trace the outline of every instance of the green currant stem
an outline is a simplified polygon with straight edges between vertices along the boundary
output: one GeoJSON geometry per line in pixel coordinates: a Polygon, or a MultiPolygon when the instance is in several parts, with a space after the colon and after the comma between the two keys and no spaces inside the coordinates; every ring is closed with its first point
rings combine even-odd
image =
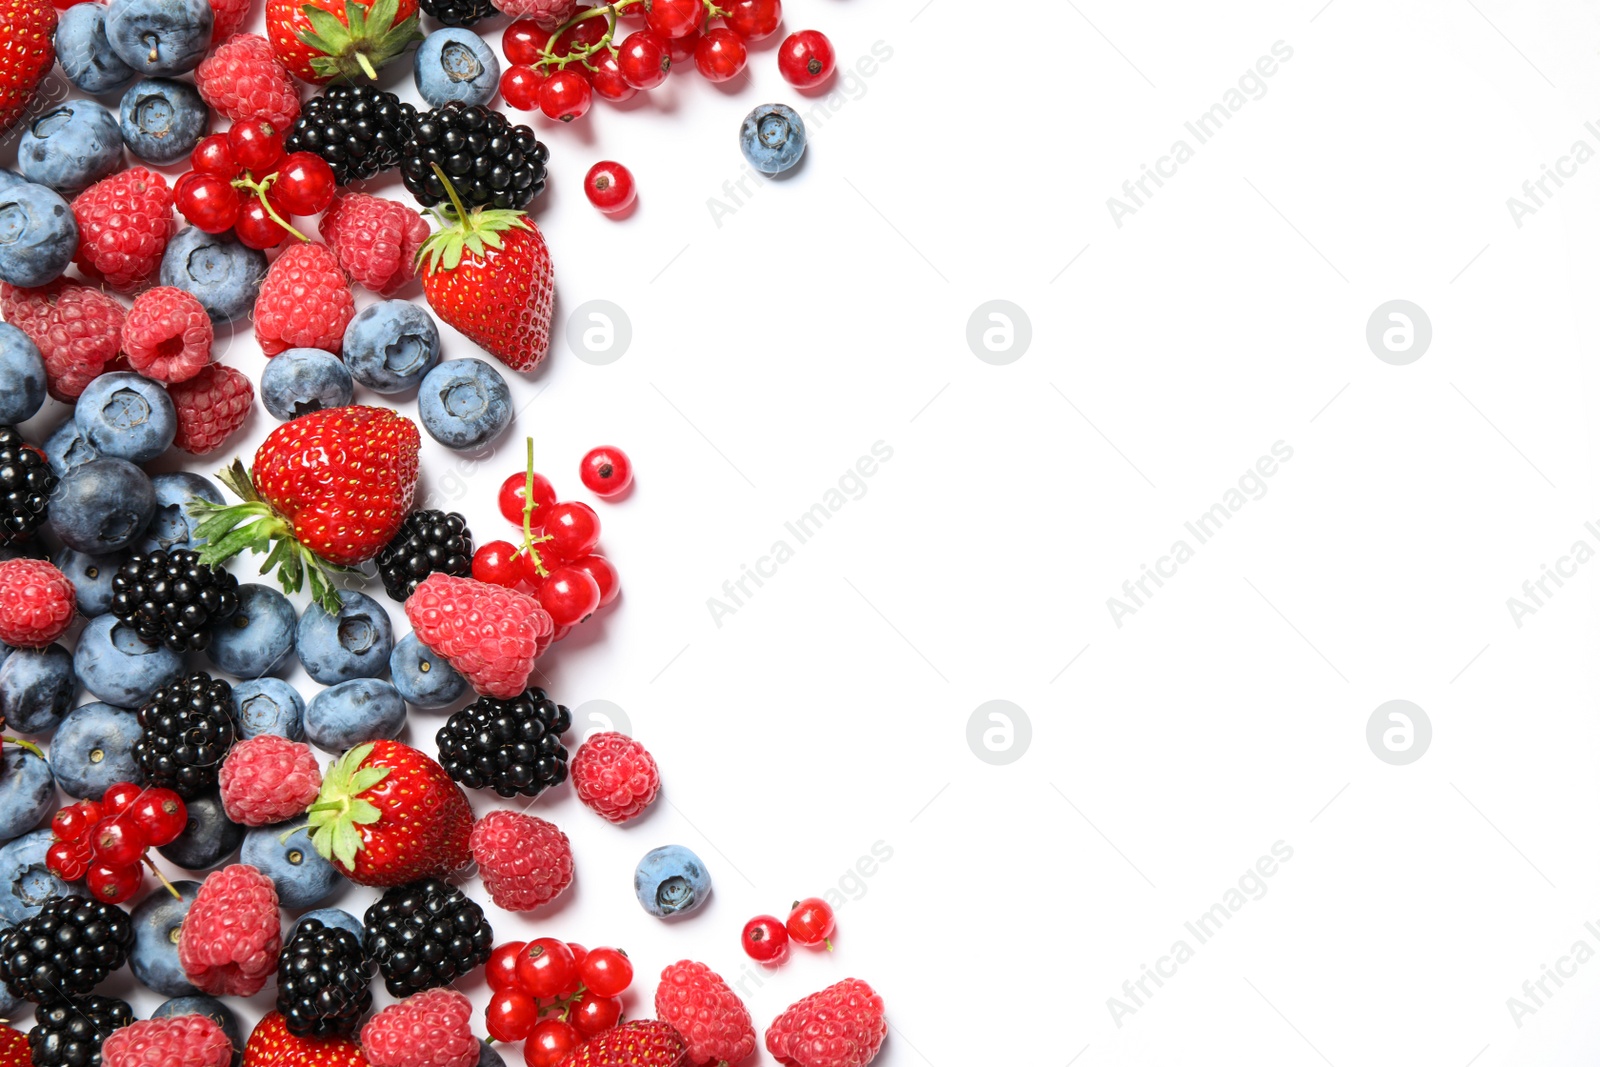
{"type": "Polygon", "coordinates": [[[163,886],[177,899],[182,900],[181,894],[147,856],[142,857],[143,861],[156,876],[163,886]]]}
{"type": "Polygon", "coordinates": [[[531,436],[527,440],[527,460],[525,480],[525,498],[523,512],[523,526],[524,540],[522,550],[527,553],[540,577],[547,577],[548,573],[543,564],[541,555],[534,546],[538,543],[551,539],[547,534],[535,539],[532,533],[531,523],[533,512],[537,505],[534,495],[534,440],[531,436]]]}
{"type": "Polygon", "coordinates": [[[570,19],[551,34],[542,52],[539,64],[546,67],[553,66],[563,70],[569,63],[578,62],[592,70],[589,58],[610,46],[616,31],[616,17],[618,12],[644,0],[617,0],[613,3],[586,9],[570,19]],[[608,24],[607,32],[593,44],[561,56],[555,55],[555,45],[562,34],[586,19],[604,16],[608,24]]]}
{"type": "Polygon", "coordinates": [[[0,737],[0,742],[7,742],[23,748],[42,759],[46,758],[44,753],[38,746],[31,742],[22,739],[9,736],[0,737]]]}
{"type": "Polygon", "coordinates": [[[309,239],[276,212],[266,198],[266,192],[276,180],[278,174],[274,173],[265,177],[259,182],[252,181],[249,177],[236,178],[232,183],[235,188],[249,189],[256,195],[269,217],[282,228],[302,242],[309,242],[309,239]]]}

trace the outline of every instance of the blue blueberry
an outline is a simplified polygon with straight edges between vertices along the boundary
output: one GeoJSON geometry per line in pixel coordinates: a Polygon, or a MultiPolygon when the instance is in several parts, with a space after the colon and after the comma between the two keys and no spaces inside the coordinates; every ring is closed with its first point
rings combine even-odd
{"type": "Polygon", "coordinates": [[[218,794],[211,793],[186,800],[187,820],[183,833],[173,841],[157,850],[163,857],[177,865],[191,871],[204,871],[219,865],[241,846],[246,829],[228,819],[218,794]]]}
{"type": "Polygon", "coordinates": [[[386,300],[368,306],[355,316],[348,326],[342,342],[342,359],[356,381],[381,394],[394,394],[415,388],[441,359],[441,344],[437,325],[427,311],[406,300],[386,300]]]}
{"type": "Polygon", "coordinates": [[[78,429],[75,420],[70,417],[48,437],[42,449],[53,471],[61,478],[91,461],[100,456],[78,429]]]}
{"type": "Polygon", "coordinates": [[[467,680],[444,660],[426,647],[413,632],[400,640],[390,657],[389,666],[393,684],[408,703],[419,708],[432,709],[446,707],[461,697],[467,690],[467,680]]]}
{"type": "Polygon", "coordinates": [[[181,471],[158,474],[150,478],[157,508],[143,536],[134,547],[134,551],[146,554],[157,551],[172,551],[197,548],[200,543],[195,540],[194,530],[200,522],[187,511],[188,504],[196,499],[219,505],[224,503],[223,493],[211,480],[201,475],[181,471]]]}
{"type": "Polygon", "coordinates": [[[253,309],[267,266],[266,253],[245,247],[229,232],[222,234],[210,234],[191,225],[169,241],[163,256],[160,271],[160,284],[188,291],[198,299],[214,323],[228,322],[243,316],[253,309]]]}
{"type": "Polygon", "coordinates": [[[506,1067],[504,1059],[488,1043],[480,1039],[480,1051],[477,1067],[506,1067]]]}
{"type": "Polygon", "coordinates": [[[340,594],[342,607],[335,617],[314,602],[308,606],[299,620],[296,637],[297,653],[308,674],[319,683],[330,685],[358,678],[368,678],[380,676],[386,667],[394,642],[391,622],[384,608],[366,595],[355,591],[345,591],[340,594]]]}
{"type": "Polygon", "coordinates": [[[27,184],[26,180],[13,170],[0,168],[0,190],[8,189],[19,184],[27,184]]]}
{"type": "Polygon", "coordinates": [[[336,867],[317,853],[308,831],[289,832],[304,826],[303,822],[291,822],[272,826],[253,828],[247,831],[241,850],[240,862],[254,866],[274,882],[281,907],[293,909],[312,908],[328,898],[343,879],[336,867]]]}
{"type": "Polygon", "coordinates": [[[117,119],[107,108],[93,101],[72,100],[41,115],[25,126],[19,142],[17,167],[25,178],[64,194],[76,193],[119,169],[123,158],[123,143],[117,119]]]}
{"type": "Polygon", "coordinates": [[[100,556],[92,556],[64,547],[53,560],[54,564],[74,585],[78,613],[89,618],[107,613],[110,609],[113,593],[113,579],[125,557],[122,553],[100,556]]]}
{"type": "Polygon", "coordinates": [[[0,926],[13,925],[37,914],[50,900],[67,896],[87,896],[87,888],[81,883],[67,883],[50,873],[46,867],[45,854],[54,839],[50,829],[40,829],[27,834],[0,848],[0,926]]]}
{"type": "Polygon", "coordinates": [[[137,83],[124,93],[119,108],[121,134],[128,150],[142,161],[161,166],[176,163],[185,159],[209,128],[210,114],[197,90],[190,84],[162,78],[148,78],[137,83]]]}
{"type": "Polygon", "coordinates": [[[200,882],[182,880],[171,883],[181,896],[175,897],[164,887],[157,888],[134,908],[131,914],[135,940],[129,956],[129,966],[138,981],[160,995],[171,997],[189,995],[198,992],[185,976],[178,957],[178,937],[182,924],[200,889],[200,882]]]}
{"type": "Polygon", "coordinates": [[[77,400],[74,418],[87,440],[103,456],[117,457],[136,464],[146,463],[160,456],[172,445],[177,429],[176,410],[171,398],[160,384],[130,372],[111,372],[91,381],[77,400]]]}
{"type": "Polygon", "coordinates": [[[260,385],[263,404],[274,417],[284,421],[325,409],[346,406],[352,401],[353,381],[350,371],[338,357],[318,349],[296,348],[287,350],[268,360],[261,374],[260,385]]]}
{"type": "Polygon", "coordinates": [[[0,840],[14,839],[34,829],[54,809],[55,783],[48,761],[17,745],[6,745],[0,756],[0,840]]]}
{"type": "Polygon", "coordinates": [[[359,940],[365,940],[365,929],[362,921],[352,914],[339,908],[325,908],[308,912],[296,919],[283,938],[285,945],[291,940],[301,924],[307,920],[315,919],[328,928],[347,930],[359,940]]]}
{"type": "Polygon", "coordinates": [[[56,537],[68,547],[93,555],[107,555],[126,548],[137,540],[149,524],[156,508],[155,494],[150,480],[139,467],[122,458],[102,457],[83,463],[62,476],[50,505],[49,524],[56,537]]]}
{"type": "Polygon", "coordinates": [[[119,58],[111,48],[105,31],[106,7],[99,3],[79,3],[61,13],[55,35],[57,58],[68,81],[83,92],[97,95],[124,88],[134,77],[136,72],[119,58]]]}
{"type": "Polygon", "coordinates": [[[214,17],[208,0],[111,0],[107,9],[105,32],[112,49],[122,61],[140,73],[148,75],[174,75],[192,70],[199,64],[210,44],[214,17]]]}
{"type": "Polygon", "coordinates": [[[0,665],[0,717],[10,729],[24,734],[35,735],[54,730],[74,704],[78,680],[74,675],[73,655],[57,643],[41,649],[15,649],[0,665]]]}
{"type": "Polygon", "coordinates": [[[472,450],[484,446],[504,430],[512,416],[509,390],[502,376],[486,362],[473,358],[444,361],[424,378],[418,394],[419,414],[424,428],[438,443],[455,450],[472,450]]]}
{"type": "Polygon", "coordinates": [[[405,724],[406,708],[399,692],[388,682],[370,678],[358,678],[326,689],[316,695],[307,706],[304,721],[305,731],[309,740],[326,751],[337,753],[368,741],[396,738],[405,724]]]}
{"type": "Polygon", "coordinates": [[[280,672],[292,666],[297,620],[294,607],[284,595],[275,589],[261,584],[241,584],[238,589],[239,605],[234,615],[214,624],[207,655],[219,668],[240,678],[255,679],[273,672],[280,672]]]}
{"type": "MultiPolygon", "coordinates": [[[[181,655],[160,644],[147,643],[134,628],[108,614],[92,619],[80,634],[72,665],[84,688],[101,700],[118,707],[137,708],[148,702],[156,690],[181,676],[184,664],[181,655]]],[[[0,665],[0,677],[5,668],[0,665]]]]}
{"type": "Polygon", "coordinates": [[[21,287],[39,287],[61,276],[76,250],[79,236],[76,221],[66,200],[45,186],[25,182],[0,189],[0,280],[21,287]]]}
{"type": "Polygon", "coordinates": [[[640,904],[649,914],[661,918],[687,914],[704,904],[710,894],[711,880],[703,862],[694,852],[678,844],[654,848],[642,858],[635,871],[634,888],[640,904]]]}
{"type": "Polygon", "coordinates": [[[42,357],[37,347],[27,335],[13,325],[0,322],[0,424],[14,426],[33,417],[43,405],[46,395],[47,377],[42,357]]]}
{"type": "Polygon", "coordinates": [[[166,1001],[152,1012],[151,1019],[159,1019],[187,1015],[202,1015],[210,1018],[220,1026],[234,1048],[233,1067],[240,1067],[244,1042],[238,1019],[229,1007],[210,996],[199,995],[179,997],[166,1001]]]}
{"type": "Polygon", "coordinates": [[[469,30],[458,28],[446,28],[429,33],[419,46],[414,56],[414,79],[419,93],[430,107],[439,107],[450,101],[459,100],[468,105],[487,105],[496,94],[500,78],[500,66],[495,54],[485,40],[469,30]]]}
{"type": "Polygon", "coordinates": [[[262,677],[242,682],[234,687],[239,739],[243,740],[270,733],[297,742],[304,737],[304,701],[292,685],[278,678],[262,677]]]}
{"type": "Polygon", "coordinates": [[[66,715],[53,736],[49,751],[50,765],[64,793],[75,798],[99,800],[109,786],[125,781],[140,782],[144,779],[132,747],[142,734],[136,712],[103,703],[91,703],[75,708],[66,715]]]}
{"type": "Polygon", "coordinates": [[[758,106],[745,118],[740,131],[740,147],[745,157],[756,170],[765,174],[774,175],[789,170],[799,162],[805,151],[807,140],[805,125],[799,114],[786,105],[773,103],[758,106]]]}

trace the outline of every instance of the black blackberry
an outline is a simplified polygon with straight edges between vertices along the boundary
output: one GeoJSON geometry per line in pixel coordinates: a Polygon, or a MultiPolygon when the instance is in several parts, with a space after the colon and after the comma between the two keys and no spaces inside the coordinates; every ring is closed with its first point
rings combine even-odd
{"type": "Polygon", "coordinates": [[[0,425],[0,544],[27,541],[46,520],[48,502],[58,483],[58,479],[41,452],[27,445],[19,432],[12,426],[0,425]]]}
{"type": "Polygon", "coordinates": [[[452,779],[469,788],[492,789],[504,797],[519,795],[532,797],[566,779],[568,753],[560,738],[572,725],[569,710],[549,699],[541,689],[533,688],[508,701],[484,696],[453,714],[436,734],[440,762],[452,779]]]}
{"type": "Polygon", "coordinates": [[[285,152],[310,151],[322,157],[330,166],[339,185],[367,178],[398,165],[402,148],[418,115],[415,107],[391,93],[366,85],[341,84],[330,86],[306,102],[285,140],[285,152]]]}
{"type": "Polygon", "coordinates": [[[92,994],[72,1001],[59,1001],[39,1008],[35,1014],[35,1023],[28,1036],[32,1067],[100,1067],[102,1042],[111,1032],[134,1023],[133,1009],[122,1000],[92,994]]]}
{"type": "Polygon", "coordinates": [[[41,1005],[83,996],[126,962],[134,940],[134,927],[129,915],[116,906],[76,895],[49,900],[38,913],[11,927],[0,941],[0,975],[11,994],[41,1005]]]}
{"type": "Polygon", "coordinates": [[[397,997],[451,984],[487,961],[495,938],[481,907],[454,887],[433,878],[387,889],[381,898],[367,909],[364,918],[366,950],[378,966],[390,994],[397,997]]]}
{"type": "Polygon", "coordinates": [[[175,652],[202,651],[210,645],[213,622],[233,616],[239,604],[237,579],[220,566],[201,565],[199,553],[187,550],[159,551],[131,556],[113,576],[111,614],[132,625],[145,640],[163,645],[175,652]]]}
{"type": "Polygon", "coordinates": [[[459,27],[470,26],[497,12],[489,0],[418,0],[422,10],[445,25],[459,27]]]}
{"type": "Polygon", "coordinates": [[[292,939],[283,948],[277,964],[277,1010],[283,1015],[287,1029],[298,1036],[353,1035],[361,1019],[372,1006],[371,980],[374,966],[358,938],[348,930],[326,926],[315,918],[301,920],[292,939]]]}
{"type": "Polygon", "coordinates": [[[187,799],[216,788],[220,765],[237,737],[232,687],[225,681],[214,679],[204,672],[194,672],[157,690],[152,699],[137,711],[142,733],[132,749],[148,784],[170,787],[187,799]]]}
{"type": "Polygon", "coordinates": [[[474,547],[472,535],[461,515],[433,510],[420,510],[409,514],[395,538],[376,556],[376,565],[388,596],[399,603],[408,599],[420,582],[432,573],[441,572],[458,577],[470,577],[474,547]]]}
{"type": "Polygon", "coordinates": [[[527,125],[513,125],[502,115],[483,106],[452,101],[419,116],[401,154],[400,167],[406,187],[424,208],[449,201],[444,185],[430,165],[439,164],[466,208],[522,209],[545,189],[548,149],[527,125]]]}

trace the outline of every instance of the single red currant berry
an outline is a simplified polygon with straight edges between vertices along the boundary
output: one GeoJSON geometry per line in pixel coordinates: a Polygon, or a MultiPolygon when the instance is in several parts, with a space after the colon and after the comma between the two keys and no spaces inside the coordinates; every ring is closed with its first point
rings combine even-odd
{"type": "Polygon", "coordinates": [[[487,1032],[492,1040],[505,1042],[522,1040],[528,1037],[538,1020],[539,1010],[537,1002],[530,996],[519,989],[506,988],[495,991],[491,997],[485,1011],[487,1032]]]}
{"type": "Polygon", "coordinates": [[[119,903],[132,898],[138,891],[143,881],[143,868],[139,866],[115,867],[100,863],[89,865],[86,875],[86,886],[96,899],[106,903],[119,903]]]}
{"type": "Polygon", "coordinates": [[[628,168],[621,164],[611,161],[602,161],[594,165],[587,173],[584,184],[585,193],[592,204],[601,211],[609,214],[623,212],[635,202],[637,194],[634,178],[628,168]]]}
{"type": "Polygon", "coordinates": [[[616,570],[605,557],[593,554],[588,554],[571,561],[566,566],[587,572],[596,582],[601,592],[600,606],[604,607],[615,599],[619,591],[619,577],[616,570]]]}
{"type": "Polygon", "coordinates": [[[541,80],[531,67],[520,65],[514,65],[507,68],[501,78],[500,85],[501,96],[509,106],[522,111],[530,111],[538,107],[538,93],[541,80]]]}
{"type": "Polygon", "coordinates": [[[766,38],[776,31],[782,19],[782,0],[736,0],[730,5],[723,5],[727,13],[723,20],[729,28],[748,41],[758,41],[766,38]]]}
{"type": "Polygon", "coordinates": [[[519,19],[506,27],[502,39],[502,50],[509,64],[523,66],[533,65],[540,57],[545,44],[549,40],[550,32],[542,30],[532,19],[519,19]]]}
{"type": "Polygon", "coordinates": [[[550,539],[539,544],[541,554],[546,558],[564,562],[588,553],[599,540],[601,530],[599,517],[589,505],[576,501],[557,502],[543,513],[542,531],[550,539]]]}
{"type": "Polygon", "coordinates": [[[238,177],[241,172],[241,167],[233,157],[227,133],[211,134],[202,139],[193,150],[190,157],[192,170],[212,174],[228,180],[238,177]]]}
{"type": "Polygon", "coordinates": [[[83,852],[77,841],[57,840],[50,845],[46,853],[46,869],[66,882],[75,882],[84,878],[90,863],[90,857],[83,852]]]}
{"type": "MultiPolygon", "coordinates": [[[[565,56],[576,51],[585,51],[597,45],[606,34],[609,28],[606,18],[602,16],[591,16],[580,19],[559,34],[553,48],[553,53],[557,56],[565,56]]],[[[580,15],[584,12],[580,10],[576,14],[580,15]]]]}
{"type": "Polygon", "coordinates": [[[623,102],[632,98],[638,91],[623,77],[618,61],[618,54],[615,48],[606,48],[595,54],[590,61],[595,68],[591,76],[591,85],[595,95],[615,103],[623,102]]]}
{"type": "Polygon", "coordinates": [[[787,957],[790,939],[783,923],[774,916],[762,915],[751,920],[745,925],[741,937],[741,943],[746,954],[752,959],[762,963],[778,965],[787,957]]]}
{"type": "Polygon", "coordinates": [[[540,1021],[531,1032],[524,1047],[524,1054],[528,1067],[557,1067],[585,1039],[571,1023],[554,1018],[540,1021]]]}
{"type": "MultiPolygon", "coordinates": [[[[289,234],[268,212],[260,198],[252,194],[242,198],[239,215],[235,223],[234,232],[240,243],[252,249],[265,250],[277,247],[289,234]]],[[[281,218],[283,214],[274,203],[273,208],[281,218]]]]}
{"type": "Polygon", "coordinates": [[[133,809],[129,809],[129,813],[102,820],[93,830],[91,837],[95,860],[108,866],[121,867],[137,864],[143,855],[148,844],[146,837],[133,820],[131,813],[133,809]]]}
{"type": "Polygon", "coordinates": [[[479,581],[514,589],[523,576],[525,566],[518,556],[518,548],[505,540],[497,540],[482,545],[474,553],[472,564],[472,577],[479,581]]]}
{"type": "Polygon", "coordinates": [[[590,616],[600,605],[600,589],[594,578],[585,571],[569,566],[551,568],[538,589],[538,599],[556,626],[573,626],[590,616]]]}
{"type": "Polygon", "coordinates": [[[220,234],[232,228],[236,221],[240,210],[240,196],[227,179],[206,172],[192,171],[180,177],[174,187],[174,202],[181,214],[200,230],[212,234],[220,234]]]}
{"type": "Polygon", "coordinates": [[[128,815],[142,833],[148,844],[153,847],[161,847],[171,843],[182,834],[187,824],[187,808],[185,803],[175,791],[165,788],[153,787],[145,790],[140,798],[128,811],[128,815]]]}
{"type": "Polygon", "coordinates": [[[517,967],[520,988],[529,996],[543,998],[559,996],[577,981],[576,968],[571,951],[564,942],[554,938],[540,938],[528,943],[518,956],[517,967]]]}
{"type": "Polygon", "coordinates": [[[669,56],[675,69],[679,70],[688,69],[690,65],[701,37],[698,30],[690,34],[682,37],[670,39],[667,43],[669,56]]]}
{"type": "Polygon", "coordinates": [[[591,1036],[614,1028],[620,1020],[622,1009],[622,1001],[613,997],[604,997],[596,995],[591,992],[584,995],[582,999],[575,1003],[572,1010],[572,1022],[581,1033],[591,1036]]]}
{"type": "Polygon", "coordinates": [[[613,446],[600,446],[589,451],[583,458],[580,468],[580,477],[584,485],[603,499],[613,498],[626,491],[631,484],[633,475],[631,461],[623,451],[613,446]]]}
{"type": "MultiPolygon", "coordinates": [[[[100,803],[102,807],[101,817],[117,814],[133,805],[143,792],[142,786],[129,782],[115,783],[106,790],[100,803]]],[[[85,805],[92,802],[84,801],[85,805]]]]}
{"type": "Polygon", "coordinates": [[[791,940],[807,947],[825,944],[831,949],[828,939],[835,927],[835,916],[833,908],[820,898],[811,897],[795,903],[785,925],[786,930],[791,940]]]}
{"type": "Polygon", "coordinates": [[[228,132],[228,145],[235,160],[247,171],[259,176],[271,172],[283,157],[284,135],[270,123],[263,121],[235,123],[228,132]]]}
{"type": "MultiPolygon", "coordinates": [[[[520,472],[507,477],[500,488],[497,500],[499,510],[504,517],[518,527],[522,527],[526,496],[527,476],[525,472],[520,472]]],[[[552,485],[546,477],[536,472],[533,476],[534,501],[533,524],[535,528],[541,525],[545,512],[557,502],[557,495],[552,485]]]]}
{"type": "Polygon", "coordinates": [[[272,194],[276,202],[282,204],[292,215],[307,216],[319,214],[328,208],[335,196],[336,180],[330,165],[321,157],[313,153],[303,151],[293,153],[284,158],[279,166],[277,179],[272,186],[272,194]]]}
{"type": "Polygon", "coordinates": [[[781,43],[778,52],[779,72],[792,85],[801,89],[812,88],[824,83],[835,69],[835,57],[833,47],[826,36],[816,30],[806,30],[792,34],[781,43]]]}
{"type": "Polygon", "coordinates": [[[704,6],[701,0],[648,0],[645,6],[645,20],[650,29],[662,37],[668,39],[680,38],[698,30],[704,17],[704,6]]]}
{"type": "Polygon", "coordinates": [[[574,70],[562,70],[553,74],[538,90],[539,109],[549,118],[567,122],[586,114],[592,104],[592,90],[587,80],[574,70]]]}
{"type": "Polygon", "coordinates": [[[580,968],[587,956],[589,950],[579,943],[568,942],[568,948],[573,954],[575,965],[580,968]]]}
{"type": "Polygon", "coordinates": [[[486,977],[490,988],[497,991],[517,987],[517,957],[525,946],[524,941],[510,941],[497,946],[492,950],[486,965],[486,977]]]}
{"type": "Polygon", "coordinates": [[[665,39],[650,31],[636,31],[623,41],[617,60],[620,72],[627,84],[638,90],[648,90],[656,88],[664,82],[670,70],[672,61],[665,39]]]}
{"type": "Polygon", "coordinates": [[[625,952],[619,949],[607,947],[598,947],[588,953],[579,971],[582,982],[589,991],[599,997],[619,997],[631,984],[634,974],[634,968],[625,952]]]}
{"type": "Polygon", "coordinates": [[[748,53],[743,39],[733,31],[725,28],[718,28],[712,30],[699,40],[694,53],[695,67],[710,82],[726,82],[744,71],[748,58],[748,53]]]}
{"type": "Polygon", "coordinates": [[[87,836],[93,826],[81,804],[73,804],[58,810],[52,818],[51,827],[53,834],[58,841],[69,842],[77,841],[87,836]]]}

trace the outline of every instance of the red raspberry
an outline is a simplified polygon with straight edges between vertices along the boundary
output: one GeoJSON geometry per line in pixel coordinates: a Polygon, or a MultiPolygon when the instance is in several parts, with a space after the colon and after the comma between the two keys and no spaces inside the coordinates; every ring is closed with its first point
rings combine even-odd
{"type": "Polygon", "coordinates": [[[48,646],[63,634],[71,623],[76,605],[74,585],[55,566],[45,561],[26,558],[14,558],[0,563],[0,643],[20,648],[42,648],[48,646]]]}
{"type": "Polygon", "coordinates": [[[263,988],[274,973],[282,945],[278,898],[273,882],[253,866],[235,863],[207,876],[183,922],[178,943],[180,965],[189,981],[203,992],[215,996],[251,996],[263,988]]]}
{"type": "Polygon", "coordinates": [[[309,745],[266,733],[235,744],[229,751],[219,771],[220,796],[227,817],[235,823],[255,827],[277,824],[303,814],[320,793],[322,780],[316,758],[309,745]]]}
{"type": "Polygon", "coordinates": [[[233,36],[246,20],[250,10],[250,0],[209,0],[213,13],[213,28],[211,44],[215,46],[233,36]]]}
{"type": "Polygon", "coordinates": [[[279,61],[268,40],[258,35],[246,33],[232,36],[214,49],[195,71],[195,84],[203,100],[234,123],[267,122],[285,134],[300,113],[301,105],[296,85],[286,67],[279,61]]]}
{"type": "Polygon", "coordinates": [[[89,187],[71,203],[79,230],[79,242],[74,260],[87,278],[104,281],[115,291],[129,295],[147,287],[156,277],[166,245],[176,228],[172,194],[162,175],[142,167],[135,167],[110,176],[89,187]]]}
{"type": "Polygon", "coordinates": [[[757,1037],[749,1011],[723,979],[704,964],[685,960],[670,965],[663,970],[655,996],[656,1016],[675,1027],[688,1043],[689,1061],[696,1064],[722,1063],[735,1064],[754,1053],[757,1037]]]}
{"type": "Polygon", "coordinates": [[[653,758],[642,744],[620,733],[603,731],[592,736],[581,745],[571,762],[570,777],[581,802],[611,822],[620,824],[637,817],[656,798],[660,785],[659,770],[653,758]]]}
{"type": "Polygon", "coordinates": [[[324,245],[300,242],[283,252],[269,269],[260,288],[254,311],[256,337],[267,357],[295,347],[317,348],[337,355],[341,350],[343,333],[354,315],[354,300],[345,275],[333,253],[324,245]]]}
{"type": "Polygon", "coordinates": [[[254,397],[253,384],[243,372],[223,364],[211,364],[190,380],[170,387],[168,391],[176,409],[178,427],[174,444],[179,448],[194,455],[206,455],[218,448],[241,427],[249,415],[254,397]]]}
{"type": "Polygon", "coordinates": [[[767,1030],[765,1041],[768,1051],[787,1067],[865,1067],[876,1055],[887,1033],[883,1001],[866,982],[854,978],[841,981],[792,1005],[775,1020],[767,1030]]]}
{"type": "Polygon", "coordinates": [[[360,193],[348,193],[337,197],[321,219],[319,233],[343,267],[355,281],[369,290],[385,296],[391,295],[415,277],[418,251],[431,233],[428,224],[417,211],[401,203],[360,193]]]}
{"type": "Polygon", "coordinates": [[[542,639],[553,633],[554,625],[548,613],[531,596],[506,588],[437,571],[424,580],[405,603],[406,615],[421,642],[466,677],[478,693],[507,700],[525,692],[542,639]]]}
{"type": "Polygon", "coordinates": [[[374,1067],[473,1067],[479,1062],[480,1046],[472,1031],[472,1007],[466,996],[451,988],[434,988],[414,995],[379,1012],[361,1029],[360,1042],[368,1062],[374,1067]]]}
{"type": "Polygon", "coordinates": [[[197,1014],[187,1014],[132,1023],[107,1035],[102,1045],[101,1056],[102,1067],[228,1067],[232,1060],[233,1049],[229,1037],[211,1017],[197,1014]]]}
{"type": "Polygon", "coordinates": [[[45,363],[49,394],[62,402],[74,402],[91,381],[109,369],[107,364],[120,353],[125,311],[118,302],[98,290],[62,278],[45,286],[28,289],[0,283],[0,316],[26,333],[40,351],[45,363]]]}
{"type": "Polygon", "coordinates": [[[511,912],[527,912],[554,899],[571,884],[574,866],[572,853],[568,837],[552,823],[527,814],[500,809],[489,812],[474,826],[470,839],[470,848],[486,889],[496,906],[511,912]]]}
{"type": "Polygon", "coordinates": [[[190,380],[209,364],[214,330],[205,308],[192,293],[175,287],[157,286],[138,295],[129,310],[123,328],[123,351],[134,371],[150,379],[170,384],[190,380]]]}

